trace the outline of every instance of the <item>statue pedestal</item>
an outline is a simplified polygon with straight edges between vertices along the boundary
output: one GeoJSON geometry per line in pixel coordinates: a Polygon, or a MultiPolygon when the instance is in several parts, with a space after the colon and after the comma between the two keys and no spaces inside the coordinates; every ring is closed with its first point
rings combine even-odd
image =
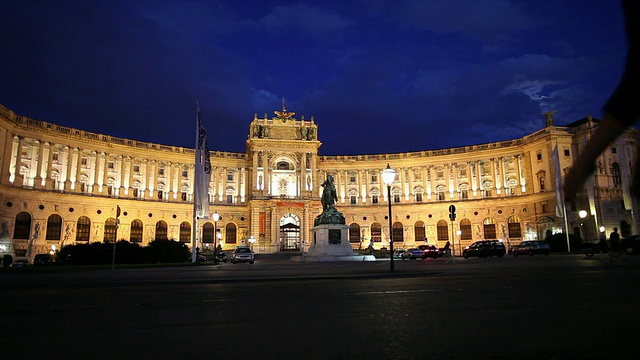
{"type": "Polygon", "coordinates": [[[337,211],[332,204],[320,214],[315,220],[312,230],[312,241],[307,253],[301,256],[292,257],[291,261],[375,261],[374,255],[361,255],[355,252],[348,240],[348,234],[349,226],[345,224],[345,220],[343,214],[337,211]]]}
{"type": "Polygon", "coordinates": [[[348,232],[349,226],[337,224],[323,224],[315,227],[311,230],[313,239],[311,245],[306,253],[301,256],[295,256],[290,260],[294,261],[377,261],[373,255],[361,255],[354,251],[351,245],[348,241],[348,232]]]}

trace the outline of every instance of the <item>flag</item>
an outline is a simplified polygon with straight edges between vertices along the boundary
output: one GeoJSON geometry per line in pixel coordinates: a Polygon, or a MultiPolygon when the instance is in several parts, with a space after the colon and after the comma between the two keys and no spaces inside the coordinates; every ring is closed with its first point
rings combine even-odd
{"type": "Polygon", "coordinates": [[[197,118],[196,137],[195,160],[194,203],[194,208],[196,213],[194,216],[201,219],[209,219],[209,200],[208,191],[210,180],[211,169],[210,156],[207,141],[207,134],[202,125],[199,106],[198,104],[197,109],[197,118]]]}
{"type": "Polygon", "coordinates": [[[561,218],[565,218],[565,208],[563,191],[562,186],[562,175],[561,170],[557,142],[552,153],[552,157],[554,162],[555,182],[556,204],[556,216],[561,218]]]}

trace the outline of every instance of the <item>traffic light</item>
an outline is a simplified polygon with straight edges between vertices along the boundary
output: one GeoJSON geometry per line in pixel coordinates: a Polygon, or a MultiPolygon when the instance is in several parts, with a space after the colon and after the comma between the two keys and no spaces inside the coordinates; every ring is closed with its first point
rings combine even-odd
{"type": "Polygon", "coordinates": [[[451,221],[455,221],[456,217],[455,210],[456,212],[456,209],[454,205],[450,205],[449,208],[449,217],[451,221]]]}

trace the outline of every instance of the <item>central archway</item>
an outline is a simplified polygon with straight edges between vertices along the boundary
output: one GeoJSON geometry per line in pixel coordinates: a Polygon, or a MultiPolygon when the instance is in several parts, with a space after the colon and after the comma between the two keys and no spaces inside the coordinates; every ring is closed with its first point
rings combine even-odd
{"type": "Polygon", "coordinates": [[[296,215],[292,213],[288,213],[283,216],[280,220],[280,230],[279,239],[280,251],[300,251],[301,247],[300,224],[300,218],[296,215]]]}

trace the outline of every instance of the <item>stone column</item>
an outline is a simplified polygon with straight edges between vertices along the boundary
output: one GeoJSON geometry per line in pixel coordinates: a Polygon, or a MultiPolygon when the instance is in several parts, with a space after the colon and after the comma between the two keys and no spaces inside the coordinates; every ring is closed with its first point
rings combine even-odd
{"type": "Polygon", "coordinates": [[[51,178],[53,166],[53,156],[55,148],[55,147],[54,143],[50,142],[46,142],[47,150],[47,163],[45,167],[46,171],[44,175],[45,183],[45,188],[48,189],[52,189],[53,187],[53,179],[51,178]]]}

